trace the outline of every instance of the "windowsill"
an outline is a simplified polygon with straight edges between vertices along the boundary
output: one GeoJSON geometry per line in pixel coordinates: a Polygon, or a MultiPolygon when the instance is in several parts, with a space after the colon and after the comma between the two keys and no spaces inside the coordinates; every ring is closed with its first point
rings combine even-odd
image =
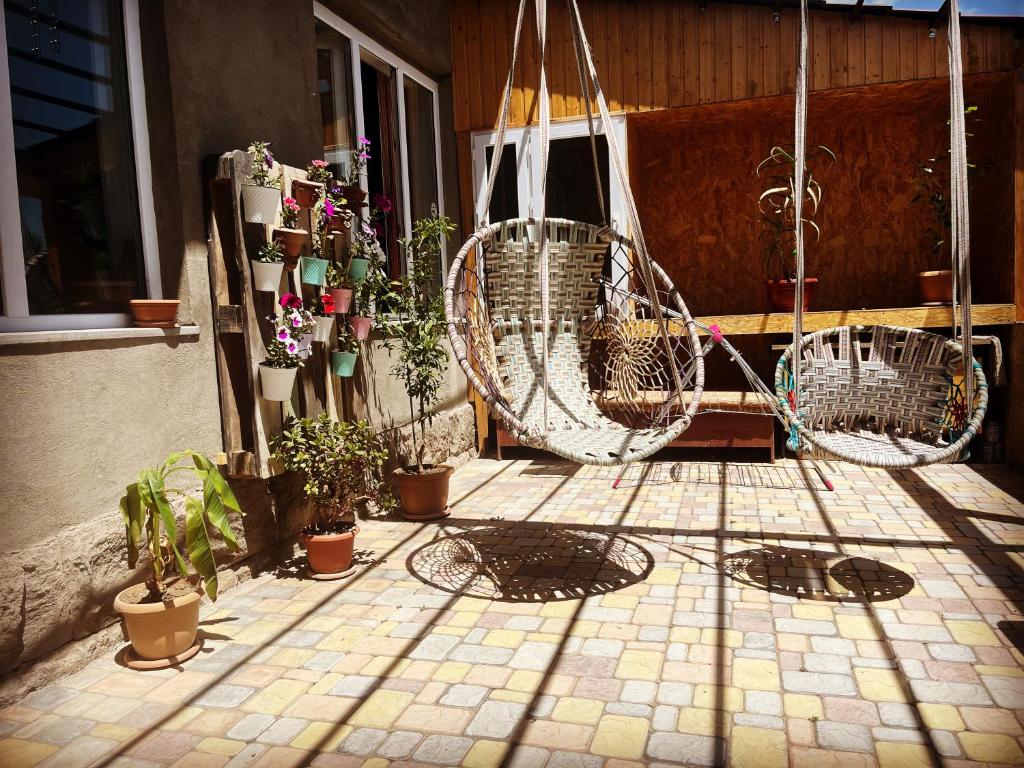
{"type": "Polygon", "coordinates": [[[134,340],[175,340],[199,337],[200,327],[193,325],[184,325],[171,328],[153,328],[131,327],[89,329],[77,330],[53,330],[10,332],[0,333],[0,347],[12,345],[125,339],[134,340]]]}

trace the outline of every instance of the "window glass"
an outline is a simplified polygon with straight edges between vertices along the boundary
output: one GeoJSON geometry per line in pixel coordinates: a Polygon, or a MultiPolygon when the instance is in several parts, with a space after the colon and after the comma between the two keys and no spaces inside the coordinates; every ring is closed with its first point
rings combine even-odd
{"type": "MultiPolygon", "coordinates": [[[[439,209],[434,121],[433,93],[407,76],[404,80],[405,114],[411,221],[415,221],[430,216],[433,208],[439,209]]],[[[443,283],[443,264],[440,257],[434,267],[435,288],[443,283]]]]}
{"type": "Polygon", "coordinates": [[[336,178],[346,178],[348,169],[351,149],[354,145],[354,122],[351,93],[351,57],[349,40],[326,25],[316,22],[318,91],[320,103],[323,138],[323,157],[328,163],[336,178]]]}
{"type": "MultiPolygon", "coordinates": [[[[562,218],[596,224],[601,224],[600,208],[595,187],[592,152],[589,135],[552,140],[549,157],[547,187],[547,216],[562,218]]],[[[596,138],[598,160],[603,194],[607,206],[609,191],[609,158],[607,137],[600,133],[596,138]]]]}
{"type": "Polygon", "coordinates": [[[33,314],[126,312],[129,299],[145,296],[135,163],[131,130],[122,10],[119,0],[79,0],[73,3],[8,2],[4,4],[18,188],[29,311],[33,314]]]}
{"type": "MultiPolygon", "coordinates": [[[[488,212],[488,220],[492,223],[499,221],[518,218],[520,216],[516,162],[516,147],[512,144],[506,144],[503,149],[496,180],[488,212]]],[[[494,153],[494,146],[488,146],[486,150],[486,165],[483,171],[485,185],[494,153]]]]}

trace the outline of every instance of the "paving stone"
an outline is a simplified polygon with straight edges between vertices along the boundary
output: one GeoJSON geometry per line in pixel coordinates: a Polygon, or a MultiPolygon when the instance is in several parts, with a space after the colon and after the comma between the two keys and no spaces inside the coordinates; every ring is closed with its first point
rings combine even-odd
{"type": "Polygon", "coordinates": [[[606,763],[600,756],[583,754],[576,752],[556,751],[551,754],[545,768],[601,768],[606,763]]]}
{"type": "Polygon", "coordinates": [[[733,721],[735,725],[744,726],[761,729],[774,729],[781,730],[785,728],[785,721],[780,717],[775,716],[742,712],[733,715],[733,721]]]}
{"type": "Polygon", "coordinates": [[[878,711],[882,722],[887,726],[908,727],[916,727],[918,723],[918,718],[916,713],[916,709],[913,705],[894,702],[880,702],[878,705],[878,711]]]}
{"type": "Polygon", "coordinates": [[[845,674],[851,674],[851,667],[849,657],[829,654],[809,653],[803,655],[803,662],[804,670],[808,672],[825,672],[845,674]]]}
{"type": "Polygon", "coordinates": [[[957,705],[984,705],[992,703],[992,699],[983,686],[974,684],[940,682],[927,680],[909,680],[912,693],[920,701],[952,704],[957,705]]]}
{"type": "Polygon", "coordinates": [[[425,638],[409,653],[409,657],[415,659],[438,661],[444,660],[454,648],[459,645],[460,639],[456,637],[443,635],[432,634],[425,638]]]}
{"type": "MultiPolygon", "coordinates": [[[[111,739],[100,738],[93,736],[81,736],[62,748],[39,763],[38,768],[85,768],[94,764],[100,759],[114,751],[118,746],[118,741],[111,739]]],[[[0,754],[4,754],[1,748],[0,754]]],[[[6,753],[4,759],[8,759],[6,753]]]]}
{"type": "Polygon", "coordinates": [[[256,693],[256,688],[226,684],[219,684],[205,691],[193,701],[196,706],[203,707],[233,709],[239,706],[256,693]]]}
{"type": "MultiPolygon", "coordinates": [[[[1024,689],[1019,678],[997,677],[984,677],[983,681],[995,702],[998,706],[1010,709],[1024,709],[1024,689]]],[[[971,701],[962,703],[973,704],[978,702],[971,701]]]]}
{"type": "Polygon", "coordinates": [[[614,715],[605,715],[600,719],[590,747],[591,751],[598,755],[626,760],[638,760],[643,757],[648,738],[649,722],[646,718],[614,715]]]}
{"type": "Polygon", "coordinates": [[[969,646],[954,644],[932,643],[927,646],[928,651],[932,657],[938,660],[960,662],[973,662],[977,659],[974,652],[969,646]]]}
{"type": "Polygon", "coordinates": [[[447,706],[466,707],[477,707],[489,693],[489,689],[482,686],[473,686],[461,684],[457,684],[450,687],[445,695],[441,697],[440,703],[447,706]]]}
{"type": "Polygon", "coordinates": [[[448,766],[458,765],[474,743],[471,739],[457,736],[439,735],[432,735],[426,737],[422,743],[416,750],[413,756],[416,760],[448,766]]]}
{"type": "Polygon", "coordinates": [[[376,753],[382,757],[396,759],[407,757],[411,754],[420,740],[424,738],[423,734],[412,731],[392,731],[376,749],[376,753]]]}
{"type": "Polygon", "coordinates": [[[366,756],[374,752],[388,736],[387,731],[378,729],[360,728],[353,731],[339,746],[339,751],[349,754],[366,756]]]}
{"type": "Polygon", "coordinates": [[[651,720],[653,730],[658,731],[675,731],[679,715],[678,708],[664,705],[660,705],[655,707],[653,716],[651,720]]]}
{"type": "Polygon", "coordinates": [[[474,664],[507,665],[514,654],[511,649],[484,646],[480,645],[462,644],[454,648],[449,657],[450,660],[474,664]]]}
{"type": "Polygon", "coordinates": [[[822,720],[815,723],[818,742],[821,747],[835,750],[869,752],[873,752],[873,743],[871,731],[867,726],[850,723],[844,723],[822,720]]]}
{"type": "Polygon", "coordinates": [[[274,716],[266,714],[248,714],[236,723],[226,734],[228,738],[244,741],[253,741],[265,730],[273,724],[275,720],[274,716]]]}
{"type": "Polygon", "coordinates": [[[526,710],[526,705],[511,702],[487,701],[481,707],[465,731],[466,735],[500,739],[506,738],[513,732],[518,725],[526,710]]]}
{"type": "Polygon", "coordinates": [[[789,671],[782,671],[782,677],[783,687],[786,691],[824,695],[842,695],[853,696],[857,694],[857,690],[852,678],[844,675],[835,674],[789,671]]]}
{"type": "Polygon", "coordinates": [[[673,706],[686,706],[692,703],[693,699],[694,687],[690,684],[686,683],[664,682],[658,685],[657,696],[657,702],[660,704],[665,704],[673,706]]]}
{"type": "Polygon", "coordinates": [[[778,716],[783,714],[783,707],[782,696],[777,693],[765,691],[745,691],[745,708],[748,712],[757,714],[778,716]]]}
{"type": "Polygon", "coordinates": [[[620,693],[620,697],[623,702],[643,704],[650,704],[654,701],[658,691],[658,684],[652,681],[626,681],[623,685],[620,693]]]}
{"type": "Polygon", "coordinates": [[[260,742],[275,745],[287,745],[309,725],[310,720],[290,717],[283,717],[277,719],[257,737],[260,742]]]}
{"type": "Polygon", "coordinates": [[[726,743],[724,739],[707,736],[669,733],[653,733],[650,738],[647,747],[647,755],[656,759],[669,760],[674,762],[684,759],[689,764],[701,766],[711,766],[723,763],[726,753],[726,743]]]}

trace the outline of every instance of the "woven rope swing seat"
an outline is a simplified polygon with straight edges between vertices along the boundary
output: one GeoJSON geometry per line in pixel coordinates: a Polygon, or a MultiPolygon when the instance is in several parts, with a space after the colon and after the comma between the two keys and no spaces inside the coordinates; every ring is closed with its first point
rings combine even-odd
{"type": "Polygon", "coordinates": [[[807,334],[801,342],[802,364],[800,416],[793,412],[791,365],[792,348],[786,350],[777,365],[775,382],[784,414],[803,442],[817,454],[866,466],[888,468],[911,467],[956,460],[981,428],[988,401],[988,388],[981,365],[974,361],[974,408],[967,409],[963,384],[963,351],[960,344],[939,335],[914,329],[883,326],[843,326],[807,334]]]}

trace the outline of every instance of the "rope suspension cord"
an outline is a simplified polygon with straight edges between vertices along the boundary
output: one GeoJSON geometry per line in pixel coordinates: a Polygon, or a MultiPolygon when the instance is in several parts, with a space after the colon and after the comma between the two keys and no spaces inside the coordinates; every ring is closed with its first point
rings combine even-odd
{"type": "MultiPolygon", "coordinates": [[[[570,24],[573,40],[580,85],[585,104],[596,190],[602,226],[607,226],[608,222],[597,150],[597,144],[592,111],[591,90],[591,80],[584,66],[582,48],[583,44],[578,30],[575,24],[570,24]]],[[[570,0],[566,0],[567,11],[572,15],[572,8],[570,0]]],[[[612,126],[607,126],[605,130],[612,131],[612,126]]]]}
{"type": "Polygon", "coordinates": [[[541,188],[539,217],[537,216],[539,230],[539,256],[538,263],[541,298],[542,327],[543,405],[543,423],[547,429],[548,422],[549,362],[549,346],[548,342],[550,319],[549,266],[546,194],[548,165],[550,146],[550,108],[547,84],[545,60],[546,46],[546,22],[547,0],[535,0],[536,19],[539,47],[540,87],[539,91],[541,151],[540,176],[541,188]]]}
{"type": "Polygon", "coordinates": [[[800,11],[800,34],[797,72],[794,141],[794,171],[792,181],[792,191],[794,200],[796,261],[793,343],[794,352],[792,361],[793,383],[793,412],[799,416],[801,354],[799,353],[802,336],[805,260],[805,249],[803,233],[803,206],[805,187],[805,161],[807,110],[807,97],[808,22],[807,0],[801,0],[800,11]]]}
{"type": "MultiPolygon", "coordinates": [[[[676,395],[683,410],[687,409],[682,378],[676,361],[671,339],[660,303],[657,299],[656,284],[637,209],[616,137],[611,127],[611,116],[598,77],[590,46],[584,30],[577,0],[568,0],[571,6],[571,23],[580,40],[580,45],[595,91],[595,96],[606,131],[612,163],[623,194],[623,199],[634,247],[639,258],[640,270],[648,295],[652,297],[651,306],[665,349],[676,395]]],[[[694,398],[699,399],[701,392],[695,388],[694,398]]],[[[696,364],[701,367],[703,360],[697,359],[696,364]]]]}
{"type": "Polygon", "coordinates": [[[958,287],[961,295],[960,320],[960,339],[963,350],[965,403],[969,412],[973,408],[974,396],[973,353],[971,306],[969,206],[965,106],[963,82],[962,46],[958,0],[949,0],[948,53],[950,76],[950,170],[952,199],[951,212],[952,269],[955,278],[953,316],[953,332],[956,339],[957,323],[956,299],[958,287]]]}

